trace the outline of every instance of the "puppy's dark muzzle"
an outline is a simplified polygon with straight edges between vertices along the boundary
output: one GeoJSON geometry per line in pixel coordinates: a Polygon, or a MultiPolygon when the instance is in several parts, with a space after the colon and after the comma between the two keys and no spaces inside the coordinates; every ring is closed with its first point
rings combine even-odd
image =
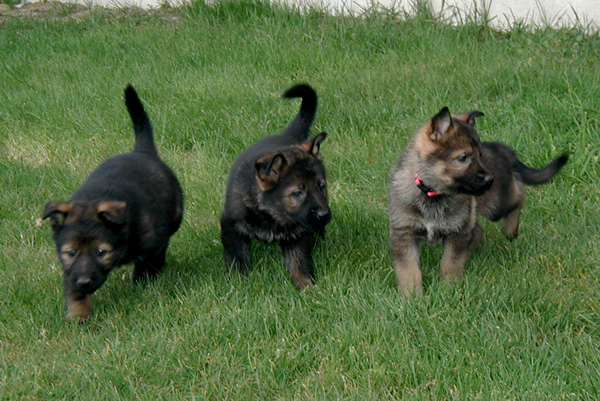
{"type": "Polygon", "coordinates": [[[72,288],[75,292],[86,294],[91,294],[98,290],[106,280],[106,277],[95,277],[81,276],[79,277],[74,277],[71,282],[72,288]]]}
{"type": "Polygon", "coordinates": [[[324,226],[330,222],[332,216],[331,211],[328,207],[320,207],[322,208],[313,209],[311,214],[313,219],[317,225],[322,226],[324,226]]]}
{"type": "Polygon", "coordinates": [[[471,182],[467,184],[464,183],[457,188],[462,193],[469,195],[476,196],[481,196],[491,188],[494,182],[494,179],[492,175],[488,173],[483,174],[479,174],[476,179],[471,182]]]}
{"type": "Polygon", "coordinates": [[[473,186],[473,191],[472,195],[478,196],[482,195],[489,190],[492,186],[494,182],[494,177],[490,174],[482,174],[477,177],[473,186]]]}

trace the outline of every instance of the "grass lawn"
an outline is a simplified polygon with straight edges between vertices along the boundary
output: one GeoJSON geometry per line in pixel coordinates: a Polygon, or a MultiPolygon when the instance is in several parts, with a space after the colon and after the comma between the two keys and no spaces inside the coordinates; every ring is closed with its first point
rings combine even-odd
{"type": "Polygon", "coordinates": [[[494,32],[483,23],[453,27],[431,18],[422,7],[416,17],[407,18],[383,11],[366,13],[362,18],[332,16],[313,8],[302,13],[253,2],[224,1],[147,13],[131,10],[82,12],[74,6],[53,6],[24,17],[0,17],[0,324],[0,400],[597,400],[600,396],[600,243],[600,165],[600,37],[575,30],[540,29],[534,33],[520,25],[505,33],[494,32]],[[500,140],[519,150],[522,161],[539,168],[564,150],[573,156],[553,182],[531,189],[522,216],[520,238],[509,244],[496,225],[484,221],[487,239],[468,261],[464,281],[449,285],[438,280],[441,246],[423,246],[424,296],[409,300],[398,295],[388,247],[387,192],[389,171],[415,130],[446,104],[454,113],[476,108],[487,115],[477,122],[483,140],[500,140]],[[158,150],[179,176],[187,199],[184,223],[172,240],[163,274],[151,283],[134,287],[128,279],[131,265],[115,271],[94,297],[94,315],[84,326],[64,321],[61,274],[48,222],[39,221],[46,201],[67,199],[94,167],[107,157],[131,149],[134,139],[122,92],[128,82],[135,86],[153,120],[158,150]],[[298,111],[299,102],[280,99],[281,92],[298,81],[312,84],[321,98],[315,128],[329,133],[321,148],[329,176],[330,204],[334,214],[327,236],[314,253],[319,283],[302,293],[295,291],[276,246],[254,244],[254,269],[248,277],[226,274],[218,228],[228,170],[236,155],[255,140],[279,132],[298,111]]]}

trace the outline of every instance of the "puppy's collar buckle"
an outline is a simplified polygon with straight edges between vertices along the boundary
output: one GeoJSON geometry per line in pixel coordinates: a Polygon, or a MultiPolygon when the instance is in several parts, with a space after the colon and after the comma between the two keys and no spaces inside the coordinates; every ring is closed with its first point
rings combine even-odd
{"type": "Polygon", "coordinates": [[[443,195],[437,191],[435,191],[425,185],[422,180],[418,173],[415,173],[415,183],[418,188],[429,197],[433,197],[443,195]]]}

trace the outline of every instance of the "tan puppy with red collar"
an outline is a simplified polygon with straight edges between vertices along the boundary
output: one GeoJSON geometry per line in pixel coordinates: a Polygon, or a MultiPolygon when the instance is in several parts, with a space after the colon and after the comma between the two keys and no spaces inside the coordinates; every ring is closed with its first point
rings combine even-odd
{"type": "Polygon", "coordinates": [[[484,115],[478,111],[472,111],[456,116],[451,115],[446,106],[418,130],[413,140],[392,170],[389,197],[390,241],[399,290],[406,294],[422,291],[422,277],[419,265],[420,245],[424,240],[430,243],[442,241],[444,245],[444,254],[441,261],[441,274],[444,279],[450,280],[462,277],[466,260],[471,251],[483,241],[484,233],[477,221],[478,213],[493,221],[502,220],[502,232],[511,240],[517,237],[520,211],[525,199],[525,184],[542,184],[551,179],[567,161],[568,157],[565,153],[540,170],[529,168],[518,160],[514,150],[498,142],[482,142],[474,127],[476,117],[484,115]]]}

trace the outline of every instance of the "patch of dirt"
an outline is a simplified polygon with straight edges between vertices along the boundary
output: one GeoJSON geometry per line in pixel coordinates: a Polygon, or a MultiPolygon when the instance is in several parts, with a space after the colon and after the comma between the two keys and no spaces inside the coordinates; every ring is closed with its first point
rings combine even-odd
{"type": "Polygon", "coordinates": [[[83,19],[89,16],[92,12],[115,17],[126,17],[152,15],[158,16],[168,24],[177,23],[181,17],[176,8],[165,7],[157,9],[145,10],[136,7],[117,9],[109,9],[97,6],[93,8],[84,5],[71,3],[63,3],[55,1],[45,1],[43,2],[26,3],[20,7],[12,7],[6,4],[0,4],[0,24],[5,21],[12,18],[29,18],[45,20],[83,19]]]}
{"type": "Polygon", "coordinates": [[[72,14],[80,12],[89,8],[82,5],[68,4],[64,4],[52,2],[41,2],[39,3],[27,3],[20,7],[11,7],[5,4],[0,5],[0,20],[4,20],[17,17],[25,18],[29,17],[43,19],[54,18],[68,14],[72,14]]]}

